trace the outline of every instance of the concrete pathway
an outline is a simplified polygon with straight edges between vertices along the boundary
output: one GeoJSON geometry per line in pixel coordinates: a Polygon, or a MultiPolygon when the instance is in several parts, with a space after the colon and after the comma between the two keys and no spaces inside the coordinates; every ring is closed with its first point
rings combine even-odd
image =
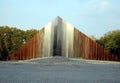
{"type": "Polygon", "coordinates": [[[36,59],[21,61],[16,61],[0,62],[0,83],[120,83],[120,62],[100,61],[91,60],[75,59],[71,59],[60,57],[49,57],[51,58],[36,59]]]}

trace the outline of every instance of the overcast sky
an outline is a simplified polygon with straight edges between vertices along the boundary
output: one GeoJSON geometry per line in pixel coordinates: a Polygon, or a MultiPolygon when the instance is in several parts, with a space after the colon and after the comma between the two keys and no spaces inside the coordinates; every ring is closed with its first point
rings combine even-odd
{"type": "Polygon", "coordinates": [[[40,30],[43,26],[47,24],[52,20],[59,16],[71,24],[84,33],[89,36],[93,35],[98,38],[100,37],[107,32],[110,31],[119,29],[120,31],[120,0],[0,0],[0,26],[5,26],[16,27],[25,30],[32,29],[36,29],[40,30]]]}

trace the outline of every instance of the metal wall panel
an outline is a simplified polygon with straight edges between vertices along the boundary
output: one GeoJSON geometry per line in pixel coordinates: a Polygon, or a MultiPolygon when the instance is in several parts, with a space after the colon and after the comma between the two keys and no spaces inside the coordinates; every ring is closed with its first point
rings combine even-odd
{"type": "Polygon", "coordinates": [[[34,58],[42,57],[43,53],[43,49],[44,35],[44,28],[40,31],[26,43],[21,46],[16,53],[12,53],[11,57],[10,55],[10,60],[24,60],[34,58]]]}
{"type": "MultiPolygon", "coordinates": [[[[67,49],[66,47],[67,53],[67,55],[65,56],[69,57],[73,57],[73,45],[74,31],[74,27],[68,23],[66,21],[66,45],[67,49]]],[[[65,22],[64,21],[64,23],[65,23],[65,22]]],[[[63,45],[63,47],[64,47],[64,46],[63,45]]]]}
{"type": "Polygon", "coordinates": [[[35,48],[37,51],[35,55],[36,59],[38,57],[43,57],[44,55],[44,28],[40,31],[39,31],[36,37],[36,44],[35,48]]]}
{"type": "Polygon", "coordinates": [[[111,55],[108,51],[104,50],[104,48],[88,37],[84,34],[80,32],[76,29],[74,29],[74,57],[77,58],[82,58],[96,60],[101,60],[114,61],[120,61],[120,59],[118,60],[118,57],[115,55],[111,55]]]}
{"type": "Polygon", "coordinates": [[[49,23],[49,24],[45,26],[45,30],[44,41],[44,57],[48,57],[52,55],[49,54],[51,53],[50,48],[51,50],[51,23],[49,23]]]}

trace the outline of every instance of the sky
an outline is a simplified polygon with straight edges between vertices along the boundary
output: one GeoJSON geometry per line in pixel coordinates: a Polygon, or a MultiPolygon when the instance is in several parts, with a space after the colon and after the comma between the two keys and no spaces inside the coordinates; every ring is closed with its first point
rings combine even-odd
{"type": "Polygon", "coordinates": [[[16,27],[23,30],[36,29],[40,30],[43,26],[47,25],[47,24],[58,16],[59,16],[69,23],[74,26],[80,31],[84,33],[89,36],[90,36],[94,35],[97,38],[99,38],[109,31],[116,30],[120,30],[120,0],[0,0],[0,26],[5,26],[16,27]]]}

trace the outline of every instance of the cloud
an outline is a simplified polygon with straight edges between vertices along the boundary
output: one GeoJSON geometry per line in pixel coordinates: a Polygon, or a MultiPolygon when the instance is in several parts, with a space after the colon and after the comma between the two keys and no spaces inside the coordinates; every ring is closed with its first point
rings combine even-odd
{"type": "Polygon", "coordinates": [[[104,0],[101,0],[99,12],[103,12],[108,9],[109,9],[111,5],[108,1],[104,0]]]}
{"type": "Polygon", "coordinates": [[[111,8],[111,3],[107,0],[91,0],[87,1],[84,5],[84,7],[83,7],[85,12],[90,13],[101,13],[106,11],[111,8]]]}

